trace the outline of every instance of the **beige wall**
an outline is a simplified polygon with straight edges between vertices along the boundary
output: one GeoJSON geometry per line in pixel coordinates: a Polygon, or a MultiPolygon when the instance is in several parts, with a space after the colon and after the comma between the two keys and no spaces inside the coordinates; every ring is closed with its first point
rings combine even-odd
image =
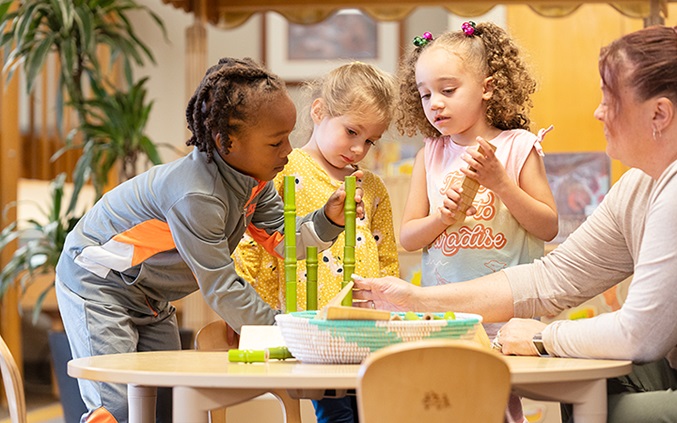
{"type": "MultiPolygon", "coordinates": [[[[597,72],[597,57],[599,48],[622,34],[642,27],[642,20],[625,18],[607,4],[582,5],[574,14],[564,18],[545,18],[537,15],[525,6],[507,6],[506,23],[509,31],[526,50],[540,84],[539,91],[534,97],[534,108],[532,114],[534,130],[554,123],[555,131],[549,134],[544,145],[545,152],[604,151],[605,143],[600,124],[591,116],[599,100],[599,80],[597,72]]],[[[139,73],[153,75],[149,82],[149,95],[155,102],[148,128],[149,133],[156,142],[165,142],[183,148],[186,137],[184,111],[187,102],[185,80],[185,31],[193,23],[192,16],[156,0],[139,0],[161,16],[167,26],[169,42],[165,42],[158,30],[144,18],[137,27],[147,29],[139,35],[149,43],[156,57],[157,65],[144,68],[139,73]]],[[[261,61],[261,16],[255,15],[242,26],[231,31],[208,27],[207,64],[212,65],[222,56],[250,57],[261,61]]],[[[403,49],[409,49],[409,40],[425,31],[439,33],[447,29],[448,19],[444,9],[435,7],[422,7],[415,10],[402,25],[403,49]]],[[[670,4],[668,24],[676,24],[677,4],[670,4]]],[[[614,163],[614,181],[625,169],[618,163],[614,163]]],[[[177,156],[168,150],[162,150],[165,161],[177,156]]],[[[298,87],[291,87],[292,96],[299,102],[298,87]]],[[[418,139],[404,141],[417,147],[418,139]]]]}

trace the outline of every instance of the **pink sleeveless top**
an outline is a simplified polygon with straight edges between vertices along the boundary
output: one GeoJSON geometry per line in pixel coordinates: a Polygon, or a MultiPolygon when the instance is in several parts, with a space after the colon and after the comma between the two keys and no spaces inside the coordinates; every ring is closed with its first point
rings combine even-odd
{"type": "MultiPolygon", "coordinates": [[[[431,286],[469,280],[519,264],[528,263],[544,255],[544,242],[527,232],[517,221],[498,197],[481,185],[473,203],[478,212],[449,227],[428,246],[423,249],[422,264],[422,285],[431,286]]],[[[424,148],[427,179],[427,191],[431,213],[442,205],[443,193],[450,186],[460,186],[464,175],[458,170],[468,165],[461,157],[468,147],[459,146],[448,137],[426,139],[424,148]]],[[[523,166],[533,147],[542,156],[541,141],[552,126],[535,135],[525,130],[505,130],[490,142],[497,147],[495,154],[505,168],[509,177],[517,184],[523,166]]]]}

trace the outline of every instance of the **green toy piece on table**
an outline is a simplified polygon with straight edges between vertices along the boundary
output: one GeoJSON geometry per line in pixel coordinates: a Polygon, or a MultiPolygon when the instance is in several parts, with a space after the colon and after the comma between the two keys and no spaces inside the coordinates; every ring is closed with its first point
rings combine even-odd
{"type": "Polygon", "coordinates": [[[272,359],[283,360],[290,358],[293,358],[287,347],[273,347],[260,350],[248,350],[232,349],[228,351],[228,358],[230,362],[241,362],[245,363],[262,362],[266,362],[272,359]]]}

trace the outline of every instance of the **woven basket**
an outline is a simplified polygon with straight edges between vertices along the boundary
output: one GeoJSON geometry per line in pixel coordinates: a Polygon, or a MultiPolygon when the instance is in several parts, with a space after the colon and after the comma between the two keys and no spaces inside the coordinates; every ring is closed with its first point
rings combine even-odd
{"type": "MultiPolygon", "coordinates": [[[[370,353],[386,346],[398,343],[434,338],[451,339],[473,339],[477,328],[483,319],[477,314],[456,313],[456,320],[401,320],[379,321],[355,320],[314,320],[316,310],[277,315],[276,320],[286,344],[293,356],[299,360],[308,363],[333,364],[357,364],[362,362],[370,353]]],[[[403,317],[405,313],[393,313],[403,317]]],[[[434,314],[441,318],[444,313],[434,314]]],[[[420,318],[424,314],[418,314],[420,318]]]]}

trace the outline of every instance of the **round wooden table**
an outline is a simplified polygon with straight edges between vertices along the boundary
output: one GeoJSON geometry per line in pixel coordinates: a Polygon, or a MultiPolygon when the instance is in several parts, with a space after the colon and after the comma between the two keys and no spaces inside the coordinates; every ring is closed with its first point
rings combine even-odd
{"type": "MultiPolygon", "coordinates": [[[[68,365],[68,374],[73,377],[128,385],[130,423],[149,423],[155,421],[155,399],[157,387],[174,387],[174,422],[208,422],[208,410],[237,404],[256,397],[273,389],[287,389],[292,396],[300,398],[320,398],[325,389],[356,389],[359,365],[335,365],[305,364],[295,360],[245,364],[228,362],[227,352],[177,351],[147,352],[96,356],[71,360],[68,365]]],[[[631,361],[505,356],[510,368],[513,390],[518,394],[532,399],[574,403],[574,418],[577,423],[606,423],[607,408],[606,379],[630,373],[632,366],[631,361]]]]}

